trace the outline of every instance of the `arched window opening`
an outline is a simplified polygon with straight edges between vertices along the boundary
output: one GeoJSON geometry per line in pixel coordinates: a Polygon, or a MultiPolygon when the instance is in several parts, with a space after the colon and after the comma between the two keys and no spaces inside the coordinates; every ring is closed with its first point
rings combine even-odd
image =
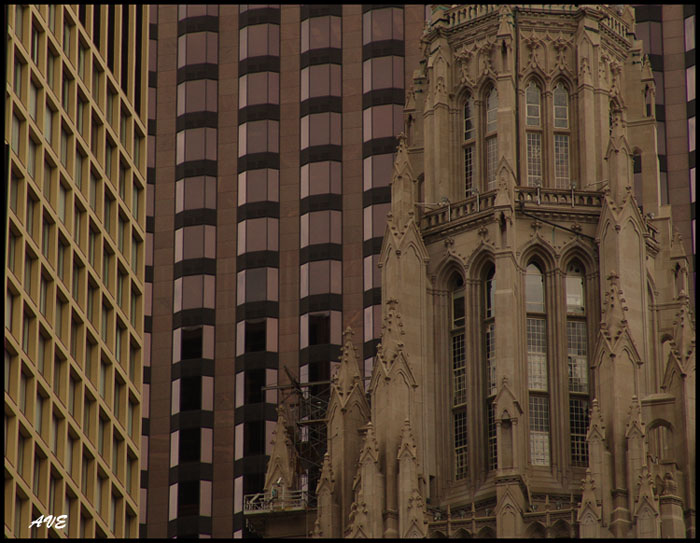
{"type": "Polygon", "coordinates": [[[485,124],[486,128],[485,140],[486,154],[486,191],[496,189],[496,171],[498,163],[498,140],[497,136],[498,102],[498,94],[496,88],[492,87],[487,96],[486,103],[487,103],[485,124]]]}
{"type": "Polygon", "coordinates": [[[528,370],[530,441],[530,460],[532,465],[541,466],[550,466],[550,431],[547,348],[547,323],[545,309],[544,277],[539,267],[534,262],[527,266],[526,277],[526,325],[528,370]]]}
{"type": "Polygon", "coordinates": [[[587,330],[584,280],[585,276],[583,267],[575,260],[568,265],[566,274],[565,283],[567,306],[567,338],[569,409],[571,454],[571,463],[575,466],[587,466],[588,462],[586,437],[589,421],[589,398],[587,344],[587,330]]]}
{"type": "Polygon", "coordinates": [[[648,440],[648,454],[652,463],[662,463],[673,462],[675,459],[673,448],[673,433],[671,428],[666,424],[660,424],[651,429],[648,433],[647,442],[648,440]]]}
{"type": "Polygon", "coordinates": [[[485,393],[485,408],[487,416],[486,424],[487,450],[487,465],[489,470],[497,469],[497,447],[494,400],[496,393],[495,322],[495,306],[494,302],[495,288],[495,266],[490,266],[485,275],[483,294],[482,329],[484,352],[484,371],[486,388],[485,393]]]}
{"type": "Polygon", "coordinates": [[[474,182],[476,174],[475,146],[476,140],[475,107],[474,98],[470,95],[466,99],[464,107],[464,138],[463,142],[464,152],[465,184],[465,194],[467,198],[474,187],[474,182]]]}
{"type": "Polygon", "coordinates": [[[541,110],[541,91],[537,84],[532,80],[526,90],[526,124],[527,130],[526,134],[527,152],[527,176],[528,186],[542,186],[542,172],[543,168],[542,163],[542,133],[541,110]]]}
{"type": "Polygon", "coordinates": [[[571,185],[570,174],[570,133],[569,110],[569,97],[568,92],[563,83],[559,83],[555,88],[553,93],[554,105],[554,162],[555,188],[569,188],[571,185]]]}
{"type": "Polygon", "coordinates": [[[465,296],[464,282],[461,276],[455,273],[451,281],[451,303],[450,322],[452,377],[452,399],[453,431],[455,454],[455,479],[459,480],[466,477],[468,469],[468,447],[466,402],[467,396],[465,342],[465,296]]]}
{"type": "Polygon", "coordinates": [[[643,190],[642,167],[642,157],[641,152],[637,150],[633,155],[633,176],[634,195],[638,205],[641,209],[643,202],[643,190]]]}

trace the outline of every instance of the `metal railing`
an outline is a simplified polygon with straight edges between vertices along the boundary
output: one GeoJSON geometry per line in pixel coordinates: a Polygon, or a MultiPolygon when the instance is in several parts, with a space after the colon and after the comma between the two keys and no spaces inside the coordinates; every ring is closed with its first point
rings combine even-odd
{"type": "Polygon", "coordinates": [[[290,490],[284,491],[283,489],[277,492],[273,490],[261,493],[251,494],[244,496],[244,514],[267,513],[277,511],[289,511],[306,509],[308,502],[308,494],[306,490],[290,490]]]}

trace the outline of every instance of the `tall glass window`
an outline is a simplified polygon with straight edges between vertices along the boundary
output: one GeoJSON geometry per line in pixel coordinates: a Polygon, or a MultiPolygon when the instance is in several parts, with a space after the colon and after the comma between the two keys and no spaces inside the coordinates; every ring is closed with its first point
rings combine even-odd
{"type": "Polygon", "coordinates": [[[542,172],[543,168],[542,161],[542,133],[541,110],[541,91],[537,84],[531,80],[526,90],[526,124],[527,130],[526,134],[527,154],[527,178],[528,186],[542,186],[542,172]]]}
{"type": "Polygon", "coordinates": [[[562,83],[559,83],[554,90],[553,96],[554,102],[554,162],[555,188],[569,188],[571,184],[570,175],[570,142],[569,99],[568,92],[562,83]]]}
{"type": "Polygon", "coordinates": [[[532,262],[527,268],[525,282],[526,308],[527,314],[526,319],[528,372],[530,439],[530,461],[532,465],[541,466],[550,466],[549,397],[548,390],[547,347],[544,277],[539,267],[532,262]]]}
{"type": "Polygon", "coordinates": [[[584,268],[575,260],[567,268],[565,284],[567,307],[567,322],[568,382],[571,455],[571,464],[577,466],[588,466],[586,435],[589,423],[589,401],[586,312],[584,281],[584,268]]]}
{"type": "Polygon", "coordinates": [[[498,111],[498,94],[496,89],[492,88],[488,94],[486,101],[487,105],[486,114],[486,133],[485,135],[486,139],[485,143],[486,147],[486,190],[493,190],[497,187],[496,180],[496,171],[498,163],[497,115],[498,111]]]}
{"type": "Polygon", "coordinates": [[[474,182],[476,174],[475,145],[476,137],[475,114],[475,106],[473,97],[469,96],[465,101],[464,110],[464,144],[465,188],[467,198],[474,187],[474,182]]]}
{"type": "Polygon", "coordinates": [[[483,319],[482,328],[484,355],[484,377],[486,386],[485,395],[486,428],[487,448],[487,465],[489,470],[497,469],[497,440],[495,420],[495,409],[494,402],[496,393],[495,338],[495,307],[494,303],[495,287],[495,269],[492,265],[486,272],[484,284],[483,319]]]}
{"type": "Polygon", "coordinates": [[[461,276],[455,274],[452,280],[452,307],[450,319],[451,339],[452,385],[452,401],[455,456],[455,479],[461,479],[466,477],[468,466],[468,448],[466,403],[467,397],[465,343],[465,297],[464,282],[461,276]]]}

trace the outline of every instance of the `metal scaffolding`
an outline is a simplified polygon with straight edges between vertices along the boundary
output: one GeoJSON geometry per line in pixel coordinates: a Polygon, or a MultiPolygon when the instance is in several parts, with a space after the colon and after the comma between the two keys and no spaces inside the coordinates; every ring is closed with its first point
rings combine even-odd
{"type": "Polygon", "coordinates": [[[298,457],[297,474],[299,481],[299,491],[304,491],[308,501],[307,505],[311,508],[316,508],[316,488],[321,471],[324,455],[327,449],[327,437],[326,416],[330,393],[330,380],[301,383],[285,368],[290,384],[264,387],[263,390],[279,390],[281,394],[280,403],[286,403],[290,408],[294,427],[288,428],[298,457]]]}

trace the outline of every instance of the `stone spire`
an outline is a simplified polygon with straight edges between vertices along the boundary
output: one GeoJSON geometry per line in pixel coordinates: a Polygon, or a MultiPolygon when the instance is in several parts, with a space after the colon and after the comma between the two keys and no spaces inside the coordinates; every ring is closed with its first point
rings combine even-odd
{"type": "Polygon", "coordinates": [[[602,519],[601,508],[598,504],[595,491],[596,487],[594,479],[592,478],[590,469],[586,469],[586,476],[582,481],[583,494],[581,503],[578,511],[577,518],[580,528],[580,537],[585,538],[599,538],[601,535],[601,521],[602,519]]]}
{"type": "Polygon", "coordinates": [[[627,470],[628,489],[630,493],[630,505],[634,504],[637,489],[635,484],[643,469],[647,468],[646,461],[647,458],[645,440],[646,433],[645,429],[645,425],[642,419],[641,403],[635,394],[632,399],[628,414],[628,418],[625,431],[625,437],[627,444],[627,460],[626,464],[627,470]]]}
{"type": "Polygon", "coordinates": [[[357,352],[352,342],[353,330],[348,327],[343,334],[344,342],[341,352],[338,371],[332,382],[327,414],[327,437],[330,467],[335,475],[336,480],[333,490],[333,503],[339,507],[337,526],[334,526],[334,537],[342,535],[347,526],[353,500],[352,481],[362,444],[360,431],[370,418],[370,409],[365,394],[363,382],[360,375],[357,352]]]}
{"type": "Polygon", "coordinates": [[[682,367],[686,370],[689,360],[694,356],[695,350],[695,324],[692,311],[690,307],[689,298],[685,292],[682,290],[678,298],[681,305],[680,310],[676,313],[673,325],[673,333],[672,346],[679,361],[682,367]]]}
{"type": "Polygon", "coordinates": [[[317,517],[314,528],[313,537],[323,538],[336,537],[340,537],[340,529],[339,508],[334,498],[335,484],[335,480],[331,464],[329,452],[325,452],[324,458],[321,472],[316,491],[317,499],[317,517]]]}
{"type": "Polygon", "coordinates": [[[402,132],[398,137],[398,145],[394,162],[391,189],[391,223],[398,229],[403,230],[407,222],[413,218],[415,211],[415,187],[416,179],[408,155],[406,134],[402,132]]]}
{"type": "Polygon", "coordinates": [[[295,489],[296,482],[295,477],[296,453],[294,447],[287,430],[288,421],[286,410],[282,404],[278,408],[278,419],[273,433],[272,450],[267,468],[264,487],[265,491],[270,491],[274,486],[277,492],[281,495],[286,491],[295,489]]]}
{"type": "Polygon", "coordinates": [[[638,482],[636,488],[637,497],[634,509],[634,517],[635,531],[634,535],[638,538],[660,538],[660,518],[658,501],[654,495],[653,484],[653,479],[646,464],[638,477],[638,482]]]}
{"type": "Polygon", "coordinates": [[[418,471],[417,450],[408,417],[404,422],[401,431],[401,440],[398,451],[397,458],[399,466],[398,490],[399,502],[399,533],[401,538],[417,537],[424,538],[427,533],[427,525],[425,521],[425,500],[422,494],[418,478],[418,471]]]}
{"type": "Polygon", "coordinates": [[[353,330],[348,326],[343,333],[343,346],[341,349],[340,363],[338,371],[331,384],[332,391],[336,393],[342,400],[348,398],[353,388],[361,384],[362,379],[359,370],[357,352],[352,342],[353,330]]]}
{"type": "Polygon", "coordinates": [[[384,531],[382,513],[384,509],[384,477],[380,470],[380,457],[379,446],[375,436],[373,425],[369,422],[366,428],[365,438],[358,462],[357,473],[353,482],[354,499],[349,517],[349,526],[345,533],[345,537],[358,538],[379,538],[383,536],[384,531]]]}

